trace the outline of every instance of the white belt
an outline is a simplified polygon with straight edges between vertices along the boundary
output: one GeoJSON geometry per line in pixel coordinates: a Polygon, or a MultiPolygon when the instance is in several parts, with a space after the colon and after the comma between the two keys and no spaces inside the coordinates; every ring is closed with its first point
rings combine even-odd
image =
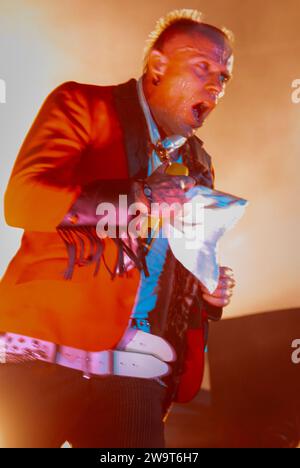
{"type": "Polygon", "coordinates": [[[83,372],[84,377],[89,378],[90,374],[97,375],[115,375],[146,378],[155,378],[164,376],[169,373],[170,369],[166,362],[175,360],[175,353],[173,349],[166,341],[159,337],[142,331],[129,328],[118,345],[117,349],[94,352],[90,352],[72,347],[56,345],[54,343],[17,334],[9,333],[0,336],[0,359],[2,363],[9,362],[21,362],[35,360],[39,360],[60,365],[83,372]]]}

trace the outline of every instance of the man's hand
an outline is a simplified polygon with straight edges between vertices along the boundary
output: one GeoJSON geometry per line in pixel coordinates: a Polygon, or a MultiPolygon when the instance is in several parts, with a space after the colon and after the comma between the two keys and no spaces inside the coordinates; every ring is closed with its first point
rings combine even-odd
{"type": "Polygon", "coordinates": [[[152,201],[159,209],[159,216],[169,218],[170,214],[181,215],[183,206],[188,200],[185,193],[197,183],[192,177],[186,176],[175,176],[164,173],[168,164],[163,164],[146,179],[147,184],[151,190],[151,195],[152,201]]]}
{"type": "Polygon", "coordinates": [[[201,284],[201,288],[203,293],[203,299],[212,305],[218,307],[224,307],[230,304],[230,299],[233,293],[233,289],[236,283],[235,282],[234,275],[232,269],[224,266],[225,267],[220,267],[220,275],[218,285],[214,292],[210,294],[205,286],[201,284]]]}
{"type": "Polygon", "coordinates": [[[153,203],[162,204],[166,204],[170,206],[177,203],[181,206],[188,201],[186,197],[185,192],[187,191],[195,185],[195,181],[192,177],[186,176],[175,176],[166,174],[165,170],[167,166],[166,164],[162,164],[154,173],[145,180],[151,189],[152,195],[153,203]]]}

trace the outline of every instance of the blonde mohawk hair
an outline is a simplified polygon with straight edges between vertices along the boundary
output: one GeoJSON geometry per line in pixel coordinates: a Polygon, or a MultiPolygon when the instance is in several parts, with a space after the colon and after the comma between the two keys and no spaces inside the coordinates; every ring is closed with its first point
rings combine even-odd
{"type": "MultiPolygon", "coordinates": [[[[193,9],[177,9],[170,12],[166,15],[162,17],[157,21],[154,29],[149,35],[146,41],[146,44],[143,51],[143,72],[145,72],[147,68],[148,59],[151,52],[156,42],[161,35],[168,27],[177,22],[181,20],[189,20],[195,23],[203,24],[204,17],[203,13],[197,10],[193,9]]],[[[234,37],[232,32],[226,28],[222,28],[221,31],[223,32],[230,42],[233,42],[234,37]]]]}

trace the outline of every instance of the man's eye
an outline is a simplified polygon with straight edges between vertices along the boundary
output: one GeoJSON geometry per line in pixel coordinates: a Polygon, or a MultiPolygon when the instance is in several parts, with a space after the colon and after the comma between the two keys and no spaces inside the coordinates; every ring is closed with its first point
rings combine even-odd
{"type": "Polygon", "coordinates": [[[209,64],[206,62],[199,62],[197,66],[203,71],[208,71],[209,69],[209,64]]]}

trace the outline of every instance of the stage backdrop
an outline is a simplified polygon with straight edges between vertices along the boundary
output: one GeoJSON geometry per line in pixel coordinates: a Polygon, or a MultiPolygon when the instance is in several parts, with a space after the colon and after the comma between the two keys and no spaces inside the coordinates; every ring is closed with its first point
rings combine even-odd
{"type": "MultiPolygon", "coordinates": [[[[43,100],[54,87],[67,80],[99,84],[118,83],[140,75],[142,51],[145,39],[158,17],[175,8],[198,8],[207,14],[207,21],[233,30],[236,37],[234,78],[223,101],[199,133],[214,161],[217,176],[216,188],[247,198],[250,204],[242,221],[221,243],[221,261],[234,269],[237,280],[236,294],[227,310],[227,317],[300,306],[299,270],[300,262],[299,246],[299,199],[300,103],[292,99],[292,83],[300,77],[300,61],[299,0],[247,0],[242,2],[238,0],[153,0],[147,3],[136,0],[42,0],[0,0],[0,31],[0,111],[1,203],[8,178],[19,147],[43,100]]],[[[18,247],[22,232],[5,226],[1,207],[0,230],[1,241],[0,272],[2,276],[8,262],[18,247]]]]}

